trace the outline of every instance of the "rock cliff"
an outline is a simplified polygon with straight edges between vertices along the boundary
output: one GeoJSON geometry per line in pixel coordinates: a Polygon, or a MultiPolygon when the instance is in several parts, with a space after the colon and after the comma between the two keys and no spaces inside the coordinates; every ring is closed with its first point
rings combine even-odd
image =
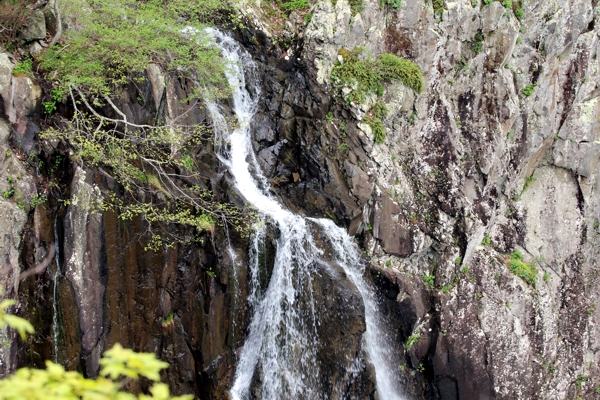
{"type": "MultiPolygon", "coordinates": [[[[370,273],[379,290],[380,304],[403,359],[398,368],[410,399],[544,399],[593,398],[600,387],[598,262],[600,228],[600,171],[597,166],[600,149],[599,7],[596,0],[520,1],[405,1],[392,7],[389,2],[369,1],[358,11],[346,0],[324,1],[310,5],[310,18],[293,11],[283,27],[273,27],[260,9],[247,4],[248,27],[235,34],[258,63],[263,95],[254,122],[254,148],[273,189],[291,209],[309,216],[329,217],[348,227],[370,260],[370,273]],[[363,47],[363,58],[389,53],[415,61],[425,76],[425,89],[419,94],[399,83],[386,85],[380,96],[370,95],[360,104],[349,100],[350,87],[337,87],[330,78],[335,63],[345,62],[339,50],[363,47]],[[385,141],[378,143],[366,119],[377,101],[385,103],[385,141]]],[[[97,214],[75,202],[60,208],[58,197],[85,199],[97,192],[122,190],[104,169],[86,167],[58,143],[36,143],[41,122],[40,89],[31,78],[11,75],[13,63],[4,53],[0,57],[0,189],[15,193],[0,199],[3,261],[2,285],[6,295],[20,295],[23,315],[35,323],[38,333],[25,344],[4,336],[1,355],[4,375],[18,363],[40,365],[43,359],[56,359],[91,376],[97,373],[99,354],[116,342],[137,350],[152,351],[171,364],[164,377],[176,393],[195,393],[202,398],[223,398],[232,381],[236,354],[247,333],[247,276],[233,280],[234,260],[226,248],[229,239],[243,264],[248,261],[248,240],[218,229],[199,246],[182,246],[157,253],[145,252],[142,221],[123,222],[112,212],[97,214]],[[36,174],[37,159],[56,166],[55,177],[64,191],[51,191],[48,204],[28,209],[44,178],[36,174]],[[19,269],[32,265],[46,254],[43,249],[58,239],[58,261],[44,274],[18,284],[19,269]]],[[[130,120],[167,119],[186,112],[189,124],[204,120],[205,110],[180,103],[190,88],[150,66],[146,84],[125,89],[121,104],[130,120]]],[[[333,345],[318,351],[327,360],[355,351],[364,328],[360,309],[341,317],[357,293],[343,285],[335,300],[332,281],[343,278],[324,274],[315,288],[323,311],[334,310],[322,329],[333,345]]],[[[209,184],[227,200],[242,204],[209,145],[202,159],[209,184]]],[[[361,398],[374,395],[368,372],[350,393],[361,398]]],[[[272,243],[267,239],[263,273],[268,280],[272,243]]],[[[332,376],[342,374],[337,358],[330,366],[332,376]]]]}

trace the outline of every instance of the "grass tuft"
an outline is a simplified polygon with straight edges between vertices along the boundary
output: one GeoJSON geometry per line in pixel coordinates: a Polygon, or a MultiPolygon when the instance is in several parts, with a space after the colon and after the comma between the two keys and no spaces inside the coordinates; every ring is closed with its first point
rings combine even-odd
{"type": "Polygon", "coordinates": [[[515,251],[510,255],[510,260],[508,265],[510,270],[516,275],[525,281],[530,285],[535,286],[538,278],[537,274],[537,270],[533,264],[524,262],[522,259],[522,255],[519,251],[515,251]]]}

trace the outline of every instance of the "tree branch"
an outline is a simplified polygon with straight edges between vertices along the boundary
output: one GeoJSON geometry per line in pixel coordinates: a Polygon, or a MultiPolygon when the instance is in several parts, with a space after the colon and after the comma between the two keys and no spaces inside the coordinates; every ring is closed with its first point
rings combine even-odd
{"type": "MultiPolygon", "coordinates": [[[[126,120],[119,120],[105,117],[96,112],[93,108],[87,101],[84,95],[79,88],[75,87],[77,86],[70,85],[71,88],[75,89],[86,106],[91,113],[98,119],[107,121],[115,123],[123,123],[129,126],[140,128],[154,128],[153,126],[147,125],[140,125],[131,123],[126,120]]],[[[109,103],[116,108],[112,102],[109,103]]],[[[120,114],[123,115],[122,112],[119,111],[120,114]]]]}
{"type": "Polygon", "coordinates": [[[37,274],[43,273],[52,260],[54,256],[55,252],[55,244],[51,244],[49,247],[48,253],[44,260],[38,264],[34,267],[26,270],[19,275],[19,280],[22,281],[32,275],[37,274]]]}
{"type": "Polygon", "coordinates": [[[63,33],[63,29],[59,7],[59,0],[54,0],[54,10],[57,22],[57,31],[54,37],[50,43],[49,42],[49,47],[52,47],[56,45],[61,38],[63,33]]]}

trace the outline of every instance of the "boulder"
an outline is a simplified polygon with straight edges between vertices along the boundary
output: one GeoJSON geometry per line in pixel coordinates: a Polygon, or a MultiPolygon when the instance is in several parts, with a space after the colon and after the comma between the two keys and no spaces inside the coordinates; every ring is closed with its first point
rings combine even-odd
{"type": "Polygon", "coordinates": [[[37,40],[41,40],[46,38],[46,19],[43,12],[39,10],[33,10],[26,23],[26,27],[21,34],[21,38],[24,42],[28,43],[37,40]]]}

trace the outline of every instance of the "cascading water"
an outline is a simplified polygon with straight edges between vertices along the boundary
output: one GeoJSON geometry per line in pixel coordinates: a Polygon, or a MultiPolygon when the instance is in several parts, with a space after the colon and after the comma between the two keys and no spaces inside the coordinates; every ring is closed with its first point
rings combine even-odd
{"type": "Polygon", "coordinates": [[[56,268],[53,280],[53,306],[52,329],[55,363],[58,363],[59,341],[59,333],[58,306],[58,297],[57,293],[58,285],[58,280],[61,275],[60,260],[60,250],[58,230],[58,216],[61,212],[57,212],[57,216],[55,218],[53,230],[55,247],[55,262],[56,268]]]}
{"type": "Polygon", "coordinates": [[[319,323],[314,304],[312,279],[324,253],[315,243],[314,234],[318,231],[334,251],[336,261],[359,291],[365,306],[366,331],[363,337],[363,346],[367,358],[374,366],[377,391],[380,399],[401,399],[401,389],[393,373],[396,365],[390,352],[392,347],[382,329],[373,290],[363,278],[364,268],[357,249],[350,237],[330,220],[305,218],[288,211],[272,196],[268,194],[268,184],[257,163],[251,146],[250,123],[256,110],[259,93],[256,67],[250,56],[231,37],[210,28],[209,33],[215,41],[228,65],[227,77],[232,90],[233,110],[237,119],[235,128],[230,130],[221,107],[212,101],[207,105],[214,125],[217,154],[233,175],[236,187],[246,200],[256,208],[266,223],[254,233],[250,251],[250,271],[251,288],[249,304],[253,311],[248,335],[239,358],[231,394],[234,399],[248,399],[253,381],[258,371],[260,382],[260,399],[329,399],[329,394],[321,392],[319,382],[322,369],[317,360],[316,351],[319,341],[317,330],[319,323]],[[273,271],[266,290],[261,289],[259,279],[259,251],[265,236],[265,225],[274,226],[278,233],[273,271]]]}

